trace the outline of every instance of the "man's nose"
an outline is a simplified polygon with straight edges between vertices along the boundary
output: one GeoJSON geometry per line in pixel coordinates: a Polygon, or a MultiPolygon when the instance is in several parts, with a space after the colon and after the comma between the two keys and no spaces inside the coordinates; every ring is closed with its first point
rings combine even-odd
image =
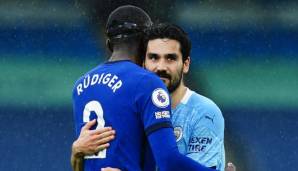
{"type": "Polygon", "coordinates": [[[166,64],[164,60],[160,60],[157,64],[157,70],[160,71],[166,71],[167,69],[167,68],[166,64]]]}

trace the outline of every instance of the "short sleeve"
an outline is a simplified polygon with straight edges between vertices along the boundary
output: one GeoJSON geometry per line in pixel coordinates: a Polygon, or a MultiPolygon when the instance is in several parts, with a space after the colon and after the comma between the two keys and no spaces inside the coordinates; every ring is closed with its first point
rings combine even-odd
{"type": "Polygon", "coordinates": [[[171,122],[171,111],[170,107],[171,107],[170,97],[166,88],[164,84],[157,76],[149,74],[144,76],[140,81],[136,90],[135,102],[137,105],[137,109],[142,121],[147,135],[148,135],[158,129],[168,127],[172,127],[171,122]]]}
{"type": "MultiPolygon", "coordinates": [[[[199,111],[204,113],[199,119],[194,119],[195,123],[194,121],[192,132],[189,139],[187,146],[187,156],[201,163],[202,163],[208,167],[212,167],[216,166],[217,169],[221,169],[222,164],[224,164],[224,143],[223,139],[224,129],[224,121],[221,112],[216,105],[211,107],[207,107],[204,111],[199,111]]],[[[194,116],[199,116],[195,114],[194,116]]]]}

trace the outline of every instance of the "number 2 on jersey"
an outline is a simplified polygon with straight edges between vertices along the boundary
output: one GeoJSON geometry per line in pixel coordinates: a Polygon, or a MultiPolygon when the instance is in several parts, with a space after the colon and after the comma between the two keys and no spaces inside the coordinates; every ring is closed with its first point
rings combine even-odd
{"type": "MultiPolygon", "coordinates": [[[[97,125],[96,129],[99,129],[104,127],[105,123],[105,121],[103,117],[103,110],[101,104],[97,101],[90,101],[85,105],[83,113],[83,122],[85,123],[90,121],[90,118],[91,112],[95,112],[95,113],[97,116],[97,125]]],[[[85,159],[98,158],[106,158],[106,149],[103,150],[98,153],[99,154],[85,156],[85,159]]]]}

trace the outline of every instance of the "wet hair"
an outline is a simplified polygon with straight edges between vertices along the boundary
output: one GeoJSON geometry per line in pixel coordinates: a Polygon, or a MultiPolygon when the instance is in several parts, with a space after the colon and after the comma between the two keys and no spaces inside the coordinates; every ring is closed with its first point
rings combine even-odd
{"type": "Polygon", "coordinates": [[[142,39],[144,34],[144,30],[153,24],[152,23],[151,19],[149,16],[145,11],[138,7],[130,5],[126,5],[117,8],[109,15],[108,20],[106,24],[106,34],[109,41],[109,47],[112,52],[113,48],[113,43],[129,41],[138,40],[138,41],[142,39]]]}
{"type": "Polygon", "coordinates": [[[183,62],[190,56],[191,46],[191,42],[187,33],[180,27],[174,24],[168,23],[161,23],[154,25],[145,31],[144,42],[145,49],[147,49],[148,42],[151,40],[158,39],[164,39],[162,38],[172,39],[178,41],[180,44],[180,48],[182,55],[183,62]]]}

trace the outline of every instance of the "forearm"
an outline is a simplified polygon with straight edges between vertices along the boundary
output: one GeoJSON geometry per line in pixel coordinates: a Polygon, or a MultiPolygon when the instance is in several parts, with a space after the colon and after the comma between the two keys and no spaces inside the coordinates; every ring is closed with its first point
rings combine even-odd
{"type": "Polygon", "coordinates": [[[78,152],[75,146],[75,142],[72,146],[71,159],[71,166],[73,170],[74,171],[83,171],[83,167],[84,157],[82,153],[78,152]]]}
{"type": "Polygon", "coordinates": [[[179,171],[183,170],[192,171],[210,171],[213,169],[210,169],[179,153],[173,133],[173,130],[169,128],[164,128],[159,130],[152,133],[148,136],[152,151],[160,171],[179,171]]]}
{"type": "Polygon", "coordinates": [[[73,171],[83,171],[83,157],[75,157],[73,154],[71,157],[71,164],[73,171]]]}

